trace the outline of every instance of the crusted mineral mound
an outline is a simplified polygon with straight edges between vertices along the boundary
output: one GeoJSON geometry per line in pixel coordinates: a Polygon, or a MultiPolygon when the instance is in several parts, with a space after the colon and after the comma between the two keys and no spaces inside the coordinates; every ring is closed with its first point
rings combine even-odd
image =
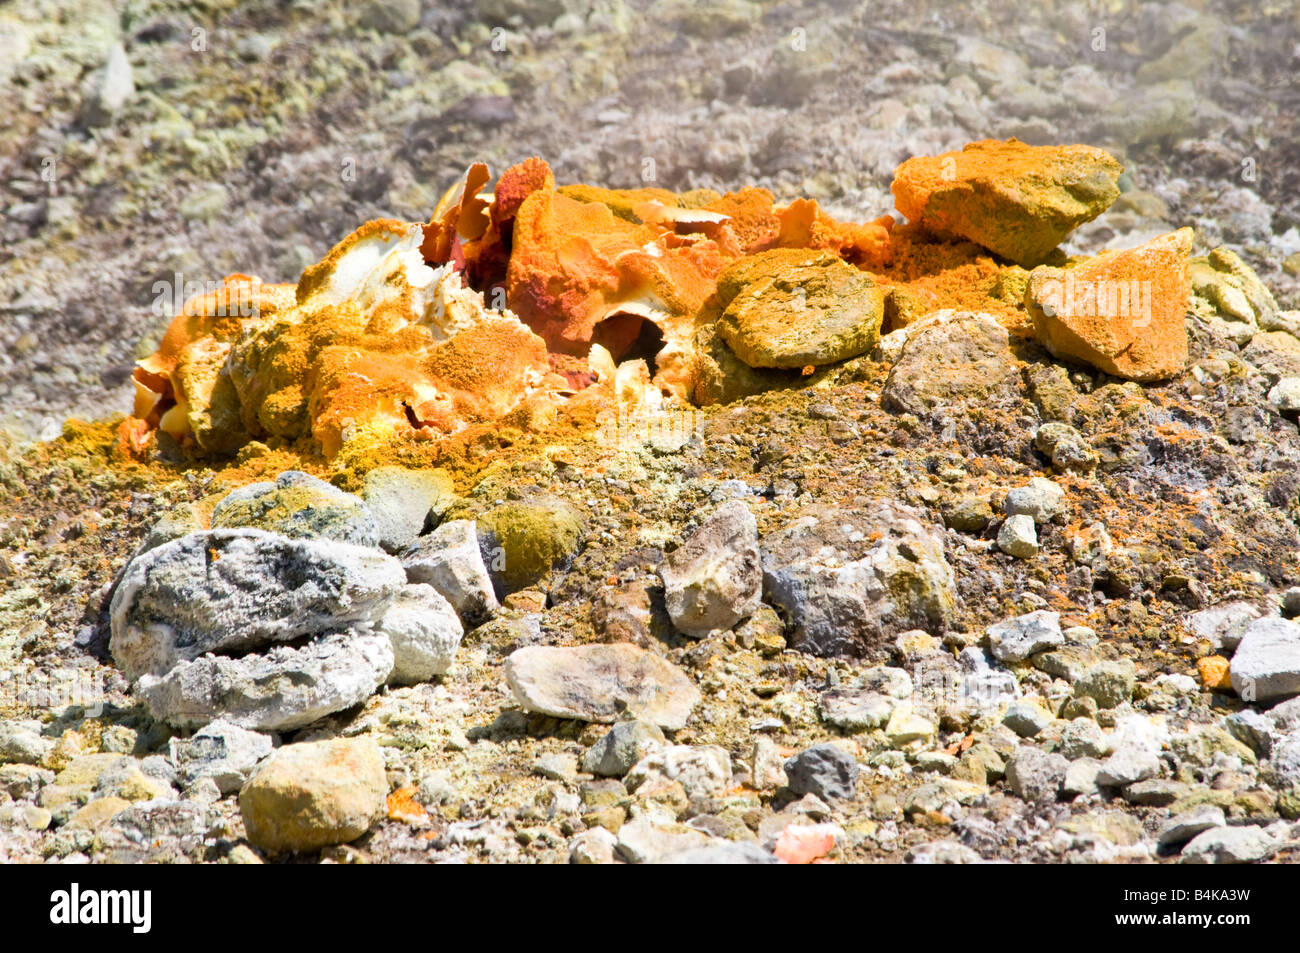
{"type": "Polygon", "coordinates": [[[135,367],[136,407],[123,428],[124,443],[139,454],[159,433],[199,453],[230,454],[254,439],[336,456],[346,447],[437,439],[521,413],[526,421],[594,383],[609,385],[637,406],[722,402],[794,382],[824,367],[870,353],[886,335],[943,308],[991,314],[1012,333],[1038,336],[1054,353],[1135,380],[1175,373],[1185,361],[1186,231],[1168,253],[1140,250],[1073,265],[1069,273],[1023,271],[1044,262],[1073,227],[1101,213],[1117,196],[1118,162],[1101,150],[1085,146],[1031,147],[1014,141],[974,143],[958,153],[911,159],[898,168],[893,192],[906,225],[887,215],[865,224],[837,222],[810,199],[778,205],[769,191],[750,187],[726,194],[557,184],[548,164],[536,157],[507,169],[493,185],[487,165],[476,162],[440,201],[426,224],[377,219],[362,225],[289,286],[231,274],[217,291],[189,299],[155,352],[135,367]],[[1132,284],[1137,303],[1155,304],[1158,321],[1133,322],[1128,298],[1095,297],[1081,322],[1041,301],[1043,286],[1066,279],[1132,284]],[[1169,273],[1177,253],[1183,277],[1169,273]]]}

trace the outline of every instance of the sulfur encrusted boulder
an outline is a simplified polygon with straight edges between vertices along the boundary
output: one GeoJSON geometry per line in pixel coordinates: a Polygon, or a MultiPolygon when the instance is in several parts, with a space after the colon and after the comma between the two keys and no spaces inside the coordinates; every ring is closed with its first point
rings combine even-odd
{"type": "Polygon", "coordinates": [[[1188,342],[1185,321],[1189,297],[1188,256],[1193,243],[1193,229],[1183,228],[1128,250],[1107,252],[1067,269],[1041,267],[1032,272],[1024,301],[1033,319],[1036,336],[1054,356],[1083,363],[1115,376],[1142,382],[1164,379],[1182,372],[1188,360],[1188,342]]]}
{"type": "Polygon", "coordinates": [[[942,236],[966,238],[1027,269],[1042,263],[1073,228],[1098,216],[1119,197],[1118,180],[1124,167],[1104,150],[1083,145],[1031,146],[1014,139],[1005,141],[985,140],[968,144],[960,151],[909,159],[896,169],[892,189],[897,208],[908,220],[942,236]]]}
{"type": "Polygon", "coordinates": [[[826,260],[804,253],[809,263],[789,265],[766,277],[756,277],[764,271],[754,267],[752,280],[742,286],[725,309],[717,325],[719,335],[742,362],[754,368],[798,368],[836,363],[869,352],[879,340],[884,308],[884,293],[869,275],[837,259],[826,260]]]}

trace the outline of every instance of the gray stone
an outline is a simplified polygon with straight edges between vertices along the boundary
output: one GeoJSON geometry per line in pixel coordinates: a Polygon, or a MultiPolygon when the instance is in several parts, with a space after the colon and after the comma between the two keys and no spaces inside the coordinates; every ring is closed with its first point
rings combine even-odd
{"type": "Polygon", "coordinates": [[[1004,510],[1008,517],[1023,515],[1029,516],[1035,524],[1043,524],[1052,520],[1064,513],[1064,491],[1055,483],[1045,478],[1035,477],[1025,486],[1014,488],[1007,493],[1004,510]]]}
{"type": "Polygon", "coordinates": [[[55,772],[29,764],[11,764],[9,765],[0,765],[0,791],[8,795],[11,799],[20,800],[34,797],[44,786],[52,783],[55,778],[55,772]]]}
{"type": "Polygon", "coordinates": [[[824,799],[851,799],[855,796],[860,769],[856,759],[845,750],[833,744],[820,744],[806,749],[785,762],[784,766],[790,790],[797,794],[813,794],[824,799]]]}
{"type": "Polygon", "coordinates": [[[1274,747],[1265,773],[1271,784],[1280,790],[1300,786],[1300,729],[1282,737],[1274,747]]]}
{"type": "Polygon", "coordinates": [[[1105,760],[1098,778],[1099,783],[1106,787],[1123,787],[1141,781],[1156,777],[1161,773],[1161,761],[1156,752],[1149,746],[1130,739],[1125,739],[1118,743],[1113,753],[1105,760]]]}
{"type": "Polygon", "coordinates": [[[219,719],[206,725],[187,740],[173,738],[170,742],[170,757],[177,767],[178,779],[186,788],[203,779],[213,781],[221,794],[228,794],[238,790],[251,774],[261,760],[269,755],[273,748],[273,741],[268,735],[247,730],[227,721],[219,719]]]}
{"type": "Polygon", "coordinates": [[[163,675],[179,662],[191,661],[208,652],[238,653],[379,619],[398,590],[406,583],[406,575],[396,560],[380,552],[333,541],[297,540],[259,530],[243,529],[197,533],[163,545],[131,561],[110,607],[112,656],[133,680],[143,674],[163,675]]]}
{"type": "Polygon", "coordinates": [[[368,631],[350,630],[317,638],[299,649],[279,645],[264,653],[236,658],[212,655],[179,664],[163,676],[144,675],[135,687],[155,718],[179,728],[195,728],[220,718],[244,728],[263,731],[288,731],[363,702],[388,679],[394,664],[391,642],[385,634],[368,631]]]}
{"type": "Polygon", "coordinates": [[[1036,528],[1032,517],[1022,514],[1009,516],[999,529],[996,541],[1000,551],[1015,558],[1028,559],[1037,555],[1039,549],[1036,528]]]}
{"type": "Polygon", "coordinates": [[[680,730],[702,696],[692,680],[668,661],[626,642],[568,647],[531,646],[515,651],[505,663],[505,677],[515,697],[525,709],[553,716],[600,723],[613,723],[626,713],[669,730],[680,730]]]}
{"type": "Polygon", "coordinates": [[[569,752],[561,752],[544,754],[537,758],[532,769],[535,774],[547,779],[564,783],[571,783],[576,779],[578,770],[578,761],[577,756],[569,752]]]}
{"type": "Polygon", "coordinates": [[[1065,640],[1060,628],[1058,613],[1044,610],[1038,610],[989,626],[986,631],[989,641],[990,651],[997,660],[1006,663],[1019,662],[1038,652],[1064,645],[1065,640]]]}
{"type": "Polygon", "coordinates": [[[1245,709],[1227,716],[1223,723],[1228,733],[1251,749],[1259,758],[1268,758],[1279,735],[1273,720],[1268,714],[1251,709],[1245,709]]]}
{"type": "Polygon", "coordinates": [[[750,774],[750,785],[758,791],[774,791],[787,785],[788,780],[782,764],[783,759],[775,742],[767,735],[759,735],[754,741],[747,764],[750,774]]]}
{"type": "Polygon", "coordinates": [[[1050,458],[1054,470],[1065,473],[1089,474],[1094,471],[1099,461],[1099,456],[1073,427],[1057,422],[1049,422],[1041,426],[1036,432],[1034,442],[1035,448],[1050,458]]]}
{"type": "Polygon", "coordinates": [[[895,699],[905,699],[913,694],[914,686],[912,677],[905,669],[887,666],[881,666],[868,669],[859,677],[858,684],[868,691],[880,693],[895,699]]]}
{"type": "Polygon", "coordinates": [[[1275,617],[1269,617],[1254,621],[1248,625],[1230,663],[1230,677],[1233,688],[1243,700],[1264,702],[1300,694],[1300,623],[1275,617]]]}
{"type": "Polygon", "coordinates": [[[1278,845],[1274,838],[1261,828],[1253,826],[1239,827],[1215,827],[1196,836],[1183,848],[1181,859],[1182,863],[1205,864],[1233,864],[1254,863],[1270,857],[1278,845]]]}
{"type": "Polygon", "coordinates": [[[1267,403],[1283,415],[1293,415],[1300,414],[1300,377],[1282,377],[1273,387],[1266,396],[1267,403]]]}
{"type": "Polygon", "coordinates": [[[789,624],[788,638],[793,647],[818,655],[881,655],[887,638],[912,629],[945,630],[955,610],[957,598],[953,573],[944,555],[942,534],[917,511],[889,501],[879,501],[855,512],[831,507],[814,507],[763,540],[764,601],[783,612],[789,624]]]}
{"type": "Polygon", "coordinates": [[[1072,720],[1062,729],[1059,752],[1068,759],[1073,760],[1081,758],[1101,758],[1107,756],[1111,750],[1110,742],[1096,722],[1089,718],[1080,717],[1072,720]]]}
{"type": "Polygon", "coordinates": [[[1182,845],[1205,831],[1226,826],[1226,818],[1222,808],[1214,805],[1204,805],[1199,807],[1173,816],[1161,826],[1157,834],[1157,844],[1163,848],[1170,848],[1182,845]]]}
{"type": "Polygon", "coordinates": [[[1031,745],[1021,745],[1014,750],[1006,765],[1006,781],[1008,786],[1018,797],[1030,802],[1046,802],[1055,800],[1065,779],[1070,763],[1061,755],[1047,752],[1031,745]]]}
{"type": "Polygon", "coordinates": [[[1273,724],[1275,731],[1281,734],[1286,734],[1300,727],[1300,698],[1292,698],[1276,705],[1269,709],[1265,714],[1273,724]]]}
{"type": "Polygon", "coordinates": [[[1012,703],[1001,722],[1021,737],[1028,738],[1037,735],[1055,719],[1038,701],[1023,699],[1012,703]]]}
{"type": "Polygon", "coordinates": [[[732,865],[763,864],[778,864],[782,863],[775,855],[764,850],[756,843],[752,841],[730,842],[725,841],[681,850],[662,857],[656,862],[664,864],[711,865],[727,864],[732,865]]]}
{"type": "Polygon", "coordinates": [[[311,475],[298,471],[285,471],[273,481],[252,483],[234,490],[216,504],[212,517],[212,529],[259,529],[301,539],[327,539],[369,547],[378,546],[381,534],[379,524],[361,499],[311,475]]]}
{"type": "Polygon", "coordinates": [[[660,570],[665,592],[665,605],[674,626],[687,635],[701,637],[716,629],[728,629],[754,613],[760,606],[763,580],[756,523],[747,506],[739,500],[731,500],[721,506],[675,550],[669,554],[660,570]]]}
{"type": "Polygon", "coordinates": [[[431,586],[419,584],[402,587],[375,627],[390,639],[395,664],[389,678],[389,684],[406,685],[426,681],[445,672],[450,668],[463,636],[463,627],[451,605],[431,586]]]}
{"type": "Polygon", "coordinates": [[[911,413],[923,419],[944,418],[955,410],[1008,406],[1018,399],[1023,385],[1021,371],[1010,350],[1008,333],[991,314],[945,311],[934,312],[902,330],[906,332],[902,349],[881,391],[881,405],[892,412],[911,413]]]}
{"type": "Polygon", "coordinates": [[[617,835],[617,853],[629,863],[656,863],[665,858],[681,852],[707,846],[713,841],[707,834],[683,824],[671,823],[660,823],[643,816],[622,824],[617,835]]]}
{"type": "Polygon", "coordinates": [[[618,840],[616,835],[602,827],[596,827],[575,835],[570,842],[569,863],[586,865],[595,864],[609,864],[618,862],[616,855],[618,840]]]}
{"type": "Polygon", "coordinates": [[[1165,779],[1154,778],[1127,785],[1121,793],[1124,800],[1131,804],[1149,807],[1165,807],[1171,805],[1187,793],[1189,787],[1181,782],[1165,779]]]}
{"type": "Polygon", "coordinates": [[[887,723],[897,701],[881,693],[859,689],[836,688],[828,690],[820,695],[818,703],[822,719],[826,723],[847,732],[854,733],[882,727],[887,723]]]}
{"type": "Polygon", "coordinates": [[[976,851],[958,841],[947,839],[925,843],[909,849],[904,858],[905,863],[917,865],[948,865],[981,863],[982,859],[976,851]]]}
{"type": "Polygon", "coordinates": [[[362,491],[362,497],[376,524],[379,544],[388,552],[397,553],[411,546],[432,522],[436,521],[455,499],[454,486],[450,477],[443,470],[415,470],[394,466],[380,466],[367,472],[362,491]]]}
{"type": "Polygon", "coordinates": [[[584,754],[581,764],[584,771],[603,777],[623,777],[643,758],[656,748],[668,744],[659,727],[647,721],[632,721],[617,724],[584,754]]]}
{"type": "Polygon", "coordinates": [[[476,524],[471,520],[454,520],[440,525],[434,531],[418,540],[401,555],[409,582],[428,584],[438,591],[452,606],[466,626],[473,627],[487,620],[499,607],[491,579],[480,549],[476,524]]]}

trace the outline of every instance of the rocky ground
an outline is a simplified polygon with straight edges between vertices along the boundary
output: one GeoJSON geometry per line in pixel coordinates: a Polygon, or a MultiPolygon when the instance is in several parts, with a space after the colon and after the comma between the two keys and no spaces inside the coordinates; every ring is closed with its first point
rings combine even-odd
{"type": "Polygon", "coordinates": [[[494,10],[383,0],[354,6],[132,3],[0,10],[0,107],[18,117],[1,139],[5,242],[0,258],[4,423],[18,435],[0,450],[0,861],[640,862],[665,860],[977,862],[1288,862],[1300,855],[1300,566],[1296,566],[1300,380],[1293,108],[1294,13],[1221,4],[1007,12],[997,4],[721,4],[493,4],[494,10]],[[233,270],[289,281],[365,218],[421,220],[469,161],[548,156],[559,180],[722,190],[753,182],[861,221],[890,211],[889,180],[902,159],[1006,136],[1106,146],[1126,166],[1117,205],[1070,236],[1067,252],[1129,246],[1190,224],[1202,266],[1183,373],[1138,384],[1057,357],[977,316],[893,336],[792,386],[611,431],[574,417],[449,444],[431,471],[356,472],[281,446],[250,442],[233,459],[123,455],[113,423],[63,423],[130,409],[130,374],[176,309],[154,313],[155,282],[212,281],[233,270]],[[349,632],[346,657],[320,650],[324,630],[349,632]]]}

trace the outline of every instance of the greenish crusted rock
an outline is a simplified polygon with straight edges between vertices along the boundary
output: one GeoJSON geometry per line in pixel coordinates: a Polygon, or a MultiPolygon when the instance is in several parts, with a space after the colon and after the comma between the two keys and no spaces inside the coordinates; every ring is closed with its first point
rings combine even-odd
{"type": "Polygon", "coordinates": [[[884,310],[884,293],[869,275],[837,259],[827,264],[808,264],[786,268],[776,275],[747,283],[726,308],[718,324],[719,334],[741,360],[753,368],[799,368],[836,363],[869,352],[879,340],[884,310]]]}
{"type": "Polygon", "coordinates": [[[1135,666],[1130,659],[1120,661],[1103,661],[1086,671],[1075,684],[1074,691],[1076,697],[1092,697],[1100,708],[1107,709],[1116,707],[1131,698],[1136,684],[1135,666]]]}
{"type": "Polygon", "coordinates": [[[453,481],[444,470],[413,470],[398,466],[381,466],[370,470],[365,477],[362,495],[367,508],[377,524],[380,544],[389,552],[398,552],[408,547],[428,528],[438,523],[456,498],[453,481]]]}
{"type": "Polygon", "coordinates": [[[1292,330],[1284,324],[1278,324],[1278,307],[1275,298],[1250,267],[1233,250],[1220,246],[1205,256],[1193,258],[1189,261],[1189,275],[1192,285],[1192,298],[1189,304],[1193,311],[1203,317],[1217,317],[1228,322],[1239,322],[1266,330],[1292,330]]]}
{"type": "Polygon", "coordinates": [[[829,267],[840,259],[825,250],[795,248],[777,248],[742,257],[726,267],[719,275],[717,283],[718,306],[725,308],[745,287],[780,275],[796,268],[809,267],[829,267]]]}
{"type": "Polygon", "coordinates": [[[943,237],[959,235],[1027,269],[1042,263],[1075,227],[1103,213],[1121,193],[1117,183],[1124,167],[1104,150],[1086,146],[1031,146],[1012,138],[1004,142],[988,140],[966,144],[961,150],[937,156],[916,156],[897,167],[892,187],[896,206],[911,222],[943,237]]]}
{"type": "Polygon", "coordinates": [[[378,546],[381,539],[380,526],[362,500],[306,473],[298,471],[288,471],[279,475],[275,481],[254,483],[235,490],[219,502],[213,511],[212,528],[253,528],[297,538],[321,538],[373,547],[378,546]]]}
{"type": "Polygon", "coordinates": [[[797,372],[775,369],[755,369],[742,362],[718,334],[716,324],[705,324],[697,330],[694,372],[694,399],[701,406],[731,403],[744,397],[799,383],[797,372]]]}
{"type": "Polygon", "coordinates": [[[505,503],[479,516],[477,523],[481,550],[499,598],[541,582],[553,571],[567,569],[583,546],[585,529],[581,514],[572,506],[557,499],[541,498],[533,501],[505,503]]]}

